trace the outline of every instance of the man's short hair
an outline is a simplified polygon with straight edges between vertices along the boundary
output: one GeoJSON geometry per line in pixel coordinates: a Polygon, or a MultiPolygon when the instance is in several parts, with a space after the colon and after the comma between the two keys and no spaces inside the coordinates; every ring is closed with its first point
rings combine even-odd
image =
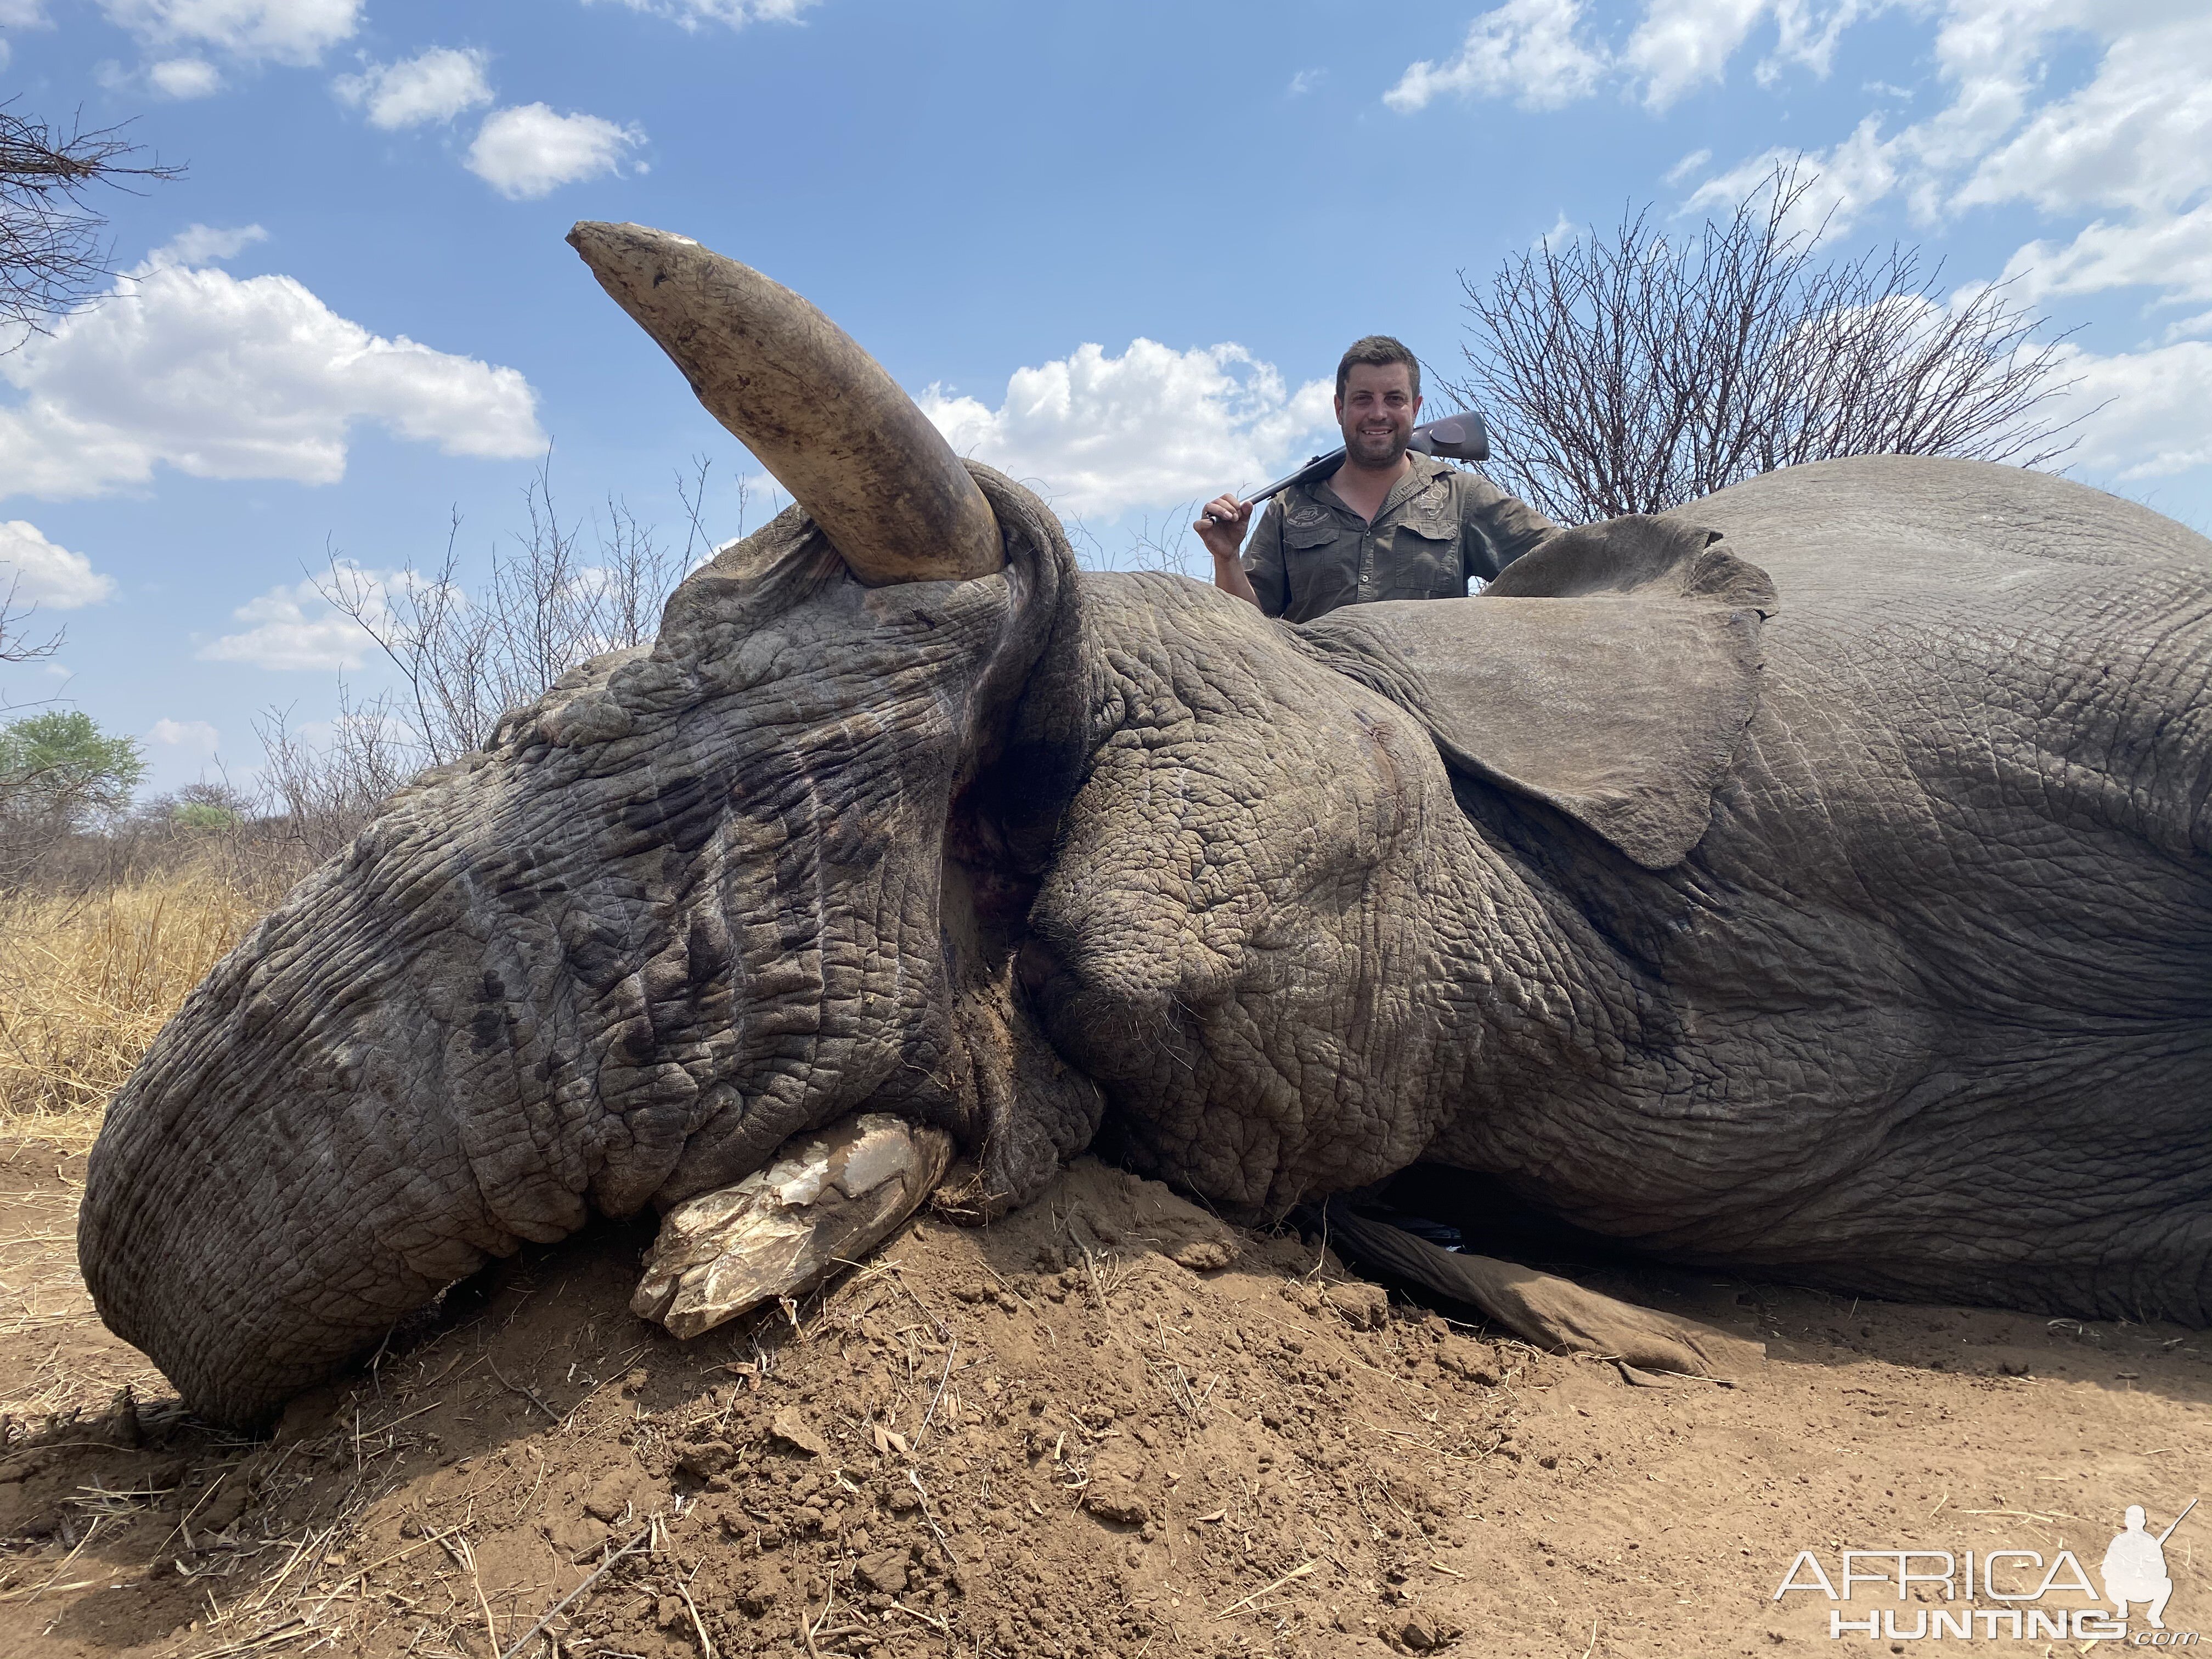
{"type": "Polygon", "coordinates": [[[1407,368],[1411,394],[1417,399],[1420,395],[1420,368],[1417,359],[1407,346],[1393,337],[1372,334],[1354,343],[1343,355],[1336,373],[1335,396],[1341,402],[1352,367],[1361,364],[1381,366],[1402,363],[1407,368]]]}

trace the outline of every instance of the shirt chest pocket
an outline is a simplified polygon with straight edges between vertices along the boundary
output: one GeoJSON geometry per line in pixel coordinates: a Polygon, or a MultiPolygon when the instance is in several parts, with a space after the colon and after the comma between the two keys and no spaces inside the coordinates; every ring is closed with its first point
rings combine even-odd
{"type": "Polygon", "coordinates": [[[1287,614],[1295,619],[1307,619],[1362,598],[1357,580],[1362,539],[1329,513],[1320,512],[1286,521],[1282,532],[1287,614]]]}
{"type": "Polygon", "coordinates": [[[1466,587],[1461,544],[1462,528],[1455,515],[1446,510],[1411,513],[1390,534],[1387,568],[1378,572],[1382,599],[1418,599],[1464,596],[1466,587]]]}

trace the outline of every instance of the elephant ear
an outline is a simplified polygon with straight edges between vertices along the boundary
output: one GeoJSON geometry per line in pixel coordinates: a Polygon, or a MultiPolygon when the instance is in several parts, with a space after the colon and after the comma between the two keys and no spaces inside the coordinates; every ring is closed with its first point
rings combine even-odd
{"type": "Polygon", "coordinates": [[[1334,668],[1362,681],[1422,719],[1449,766],[1547,804],[1603,837],[1638,864],[1656,871],[1679,863],[1705,833],[1711,798],[1756,708],[1763,663],[1762,623],[1778,606],[1767,574],[1720,547],[1718,532],[1636,515],[1563,532],[1511,565],[1476,599],[1368,604],[1339,610],[1300,631],[1334,668]]]}

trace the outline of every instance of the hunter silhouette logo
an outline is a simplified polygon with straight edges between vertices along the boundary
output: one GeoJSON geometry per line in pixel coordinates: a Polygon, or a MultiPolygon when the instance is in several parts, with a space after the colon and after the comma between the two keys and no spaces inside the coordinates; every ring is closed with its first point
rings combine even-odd
{"type": "Polygon", "coordinates": [[[2141,1505],[2130,1505],[2124,1515],[2124,1529],[2112,1539],[2100,1568],[2108,1600],[2113,1604],[2116,1620],[2126,1620],[2131,1601],[2145,1604],[2147,1621],[2154,1630],[2164,1630],[2163,1613],[2173,1588],[2166,1571],[2163,1545],[2197,1503],[2195,1498],[2161,1533],[2153,1535],[2146,1530],[2146,1512],[2141,1505]]]}
{"type": "Polygon", "coordinates": [[[2102,1594],[2074,1551],[2062,1547],[2047,1560],[2040,1551],[2014,1548],[1954,1552],[1909,1547],[1840,1552],[1839,1571],[1832,1575],[1815,1551],[1799,1551],[1772,1596],[1779,1603],[1793,1592],[1818,1594],[1832,1602],[1936,1601],[1948,1605],[1869,1608],[1861,1619],[1831,1607],[1828,1633],[1832,1639],[1852,1634],[1893,1641],[2004,1637],[2027,1640],[2122,1641],[2131,1646],[2196,1646],[2197,1632],[2168,1632],[2163,1617],[2173,1589],[2163,1547],[2197,1504],[2193,1498],[2162,1531],[2151,1532],[2143,1506],[2130,1505],[2099,1566],[2102,1594]],[[2053,1595],[2083,1598],[2089,1605],[2062,1606],[2045,1600],[2053,1595]],[[2130,1607],[2138,1607],[2148,1628],[2130,1632],[2130,1607]]]}

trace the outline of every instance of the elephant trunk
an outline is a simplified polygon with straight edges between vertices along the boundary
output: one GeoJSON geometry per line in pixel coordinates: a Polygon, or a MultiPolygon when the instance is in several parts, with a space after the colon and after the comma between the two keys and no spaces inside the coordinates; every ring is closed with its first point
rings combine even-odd
{"type": "MultiPolygon", "coordinates": [[[[79,1226],[79,1257],[95,1303],[110,1328],[155,1360],[196,1413],[249,1428],[267,1421],[289,1397],[381,1341],[399,1321],[527,1235],[555,1238],[585,1218],[580,1195],[548,1194],[541,1180],[531,1201],[495,1217],[481,1193],[468,1123],[448,1108],[457,1055],[422,993],[377,957],[374,908],[337,864],[314,876],[189,998],[115,1099],[90,1162],[79,1226]]],[[[538,1163],[524,1133],[508,1151],[509,1168],[538,1163]]]]}

